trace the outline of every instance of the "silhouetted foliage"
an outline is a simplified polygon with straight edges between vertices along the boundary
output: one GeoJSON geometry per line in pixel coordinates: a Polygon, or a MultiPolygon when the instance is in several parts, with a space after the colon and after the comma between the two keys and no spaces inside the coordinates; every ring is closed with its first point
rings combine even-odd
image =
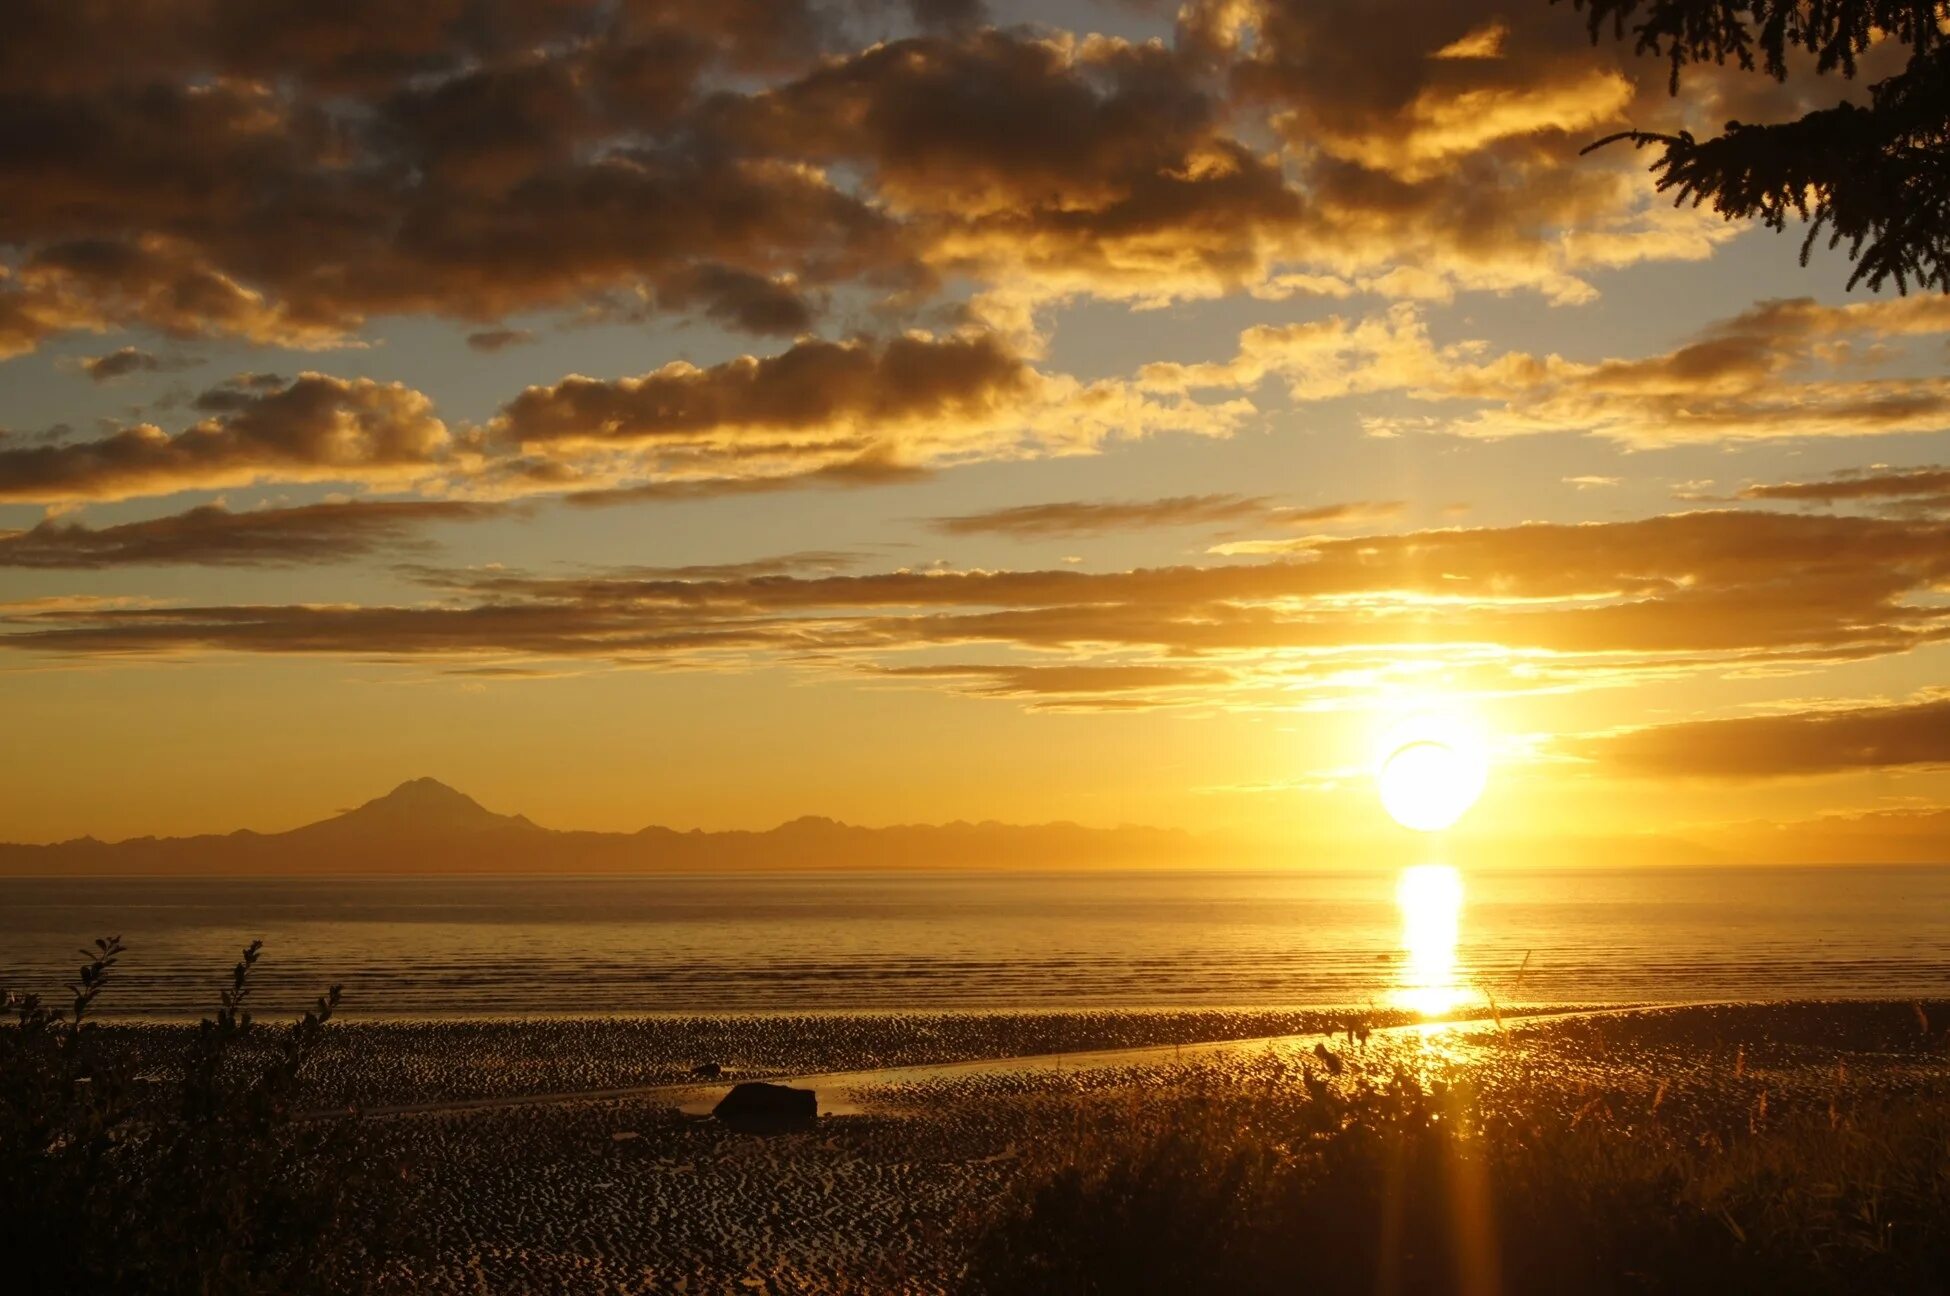
{"type": "Polygon", "coordinates": [[[349,1136],[345,1124],[295,1122],[291,1105],[299,1073],[340,1001],[336,986],[281,1032],[260,1028],[246,1006],[261,944],[246,947],[212,1018],[203,1020],[176,1067],[139,1075],[105,1048],[90,1014],[124,952],[119,936],[98,940],[68,987],[73,1002],[63,1010],[45,1005],[37,995],[3,992],[8,1023],[0,1028],[0,1243],[8,1290],[232,1293],[354,1290],[363,1282],[363,1246],[383,1217],[384,1188],[361,1176],[341,1141],[349,1136]]]}
{"type": "Polygon", "coordinates": [[[1733,64],[1784,80],[1797,50],[1810,55],[1818,72],[1854,78],[1860,56],[1879,38],[1906,45],[1911,54],[1902,72],[1871,85],[1867,106],[1844,102],[1780,124],[1727,123],[1723,133],[1710,139],[1628,130],[1599,141],[1592,148],[1626,140],[1661,150],[1652,167],[1661,191],[1673,191],[1677,202],[1708,203],[1729,219],[1757,219],[1782,230],[1791,215],[1808,222],[1802,264],[1825,228],[1829,247],[1845,244],[1855,266],[1848,285],[1950,288],[1950,44],[1944,28],[1950,4],[1899,0],[1570,0],[1588,14],[1592,38],[1635,36],[1638,51],[1668,57],[1674,94],[1687,63],[1733,64]]]}
{"type": "Polygon", "coordinates": [[[1636,1293],[1923,1296],[1950,1290],[1950,1116],[1919,1103],[1848,1112],[1805,1111],[1754,1126],[1747,1111],[1665,1117],[1639,1097],[1578,1093],[1567,1104],[1533,1092],[1517,1103],[1484,1103],[1472,1091],[1397,1072],[1391,1081],[1342,1091],[1309,1073],[1299,1085],[1194,1089],[1177,1102],[1079,1112],[1074,1141],[1041,1149],[1017,1193],[980,1233],[965,1279],[970,1293],[1160,1294],[1186,1292],[1341,1294],[1502,1292],[1505,1296],[1636,1293]]]}

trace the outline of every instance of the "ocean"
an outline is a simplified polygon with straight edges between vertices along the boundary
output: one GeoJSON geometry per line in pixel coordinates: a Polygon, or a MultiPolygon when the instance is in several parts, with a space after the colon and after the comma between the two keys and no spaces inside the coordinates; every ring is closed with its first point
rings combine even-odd
{"type": "Polygon", "coordinates": [[[129,948],[100,1004],[107,1016],[189,1017],[210,1008],[245,942],[264,940],[259,1012],[289,1011],[332,982],[343,982],[348,1016],[499,1016],[931,1009],[1397,1005],[1434,1011],[1478,1003],[1613,1003],[1804,997],[1899,998],[1950,995],[1950,867],[1855,867],[1520,872],[1382,871],[768,874],[581,878],[8,879],[0,882],[0,984],[59,997],[85,942],[118,933],[129,948]]]}

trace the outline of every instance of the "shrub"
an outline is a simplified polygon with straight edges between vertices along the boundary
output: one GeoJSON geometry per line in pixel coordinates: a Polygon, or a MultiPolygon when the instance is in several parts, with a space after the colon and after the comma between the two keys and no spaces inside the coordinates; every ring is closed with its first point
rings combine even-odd
{"type": "Polygon", "coordinates": [[[155,1075],[104,1048],[91,1013],[125,951],[119,937],[107,937],[85,951],[65,1009],[50,1008],[36,995],[3,991],[7,1022],[0,1029],[0,1237],[15,1290],[233,1293],[355,1290],[362,1284],[366,1240],[386,1223],[386,1190],[358,1169],[347,1125],[296,1120],[292,1105],[298,1076],[340,1002],[336,985],[292,1024],[274,1032],[256,1024],[247,1006],[261,942],[246,947],[212,1017],[203,1019],[177,1065],[155,1075]]]}

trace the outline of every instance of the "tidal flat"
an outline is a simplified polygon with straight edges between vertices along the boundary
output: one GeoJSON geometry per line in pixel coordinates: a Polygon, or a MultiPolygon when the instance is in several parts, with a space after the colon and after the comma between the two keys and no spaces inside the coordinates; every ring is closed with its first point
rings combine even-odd
{"type": "MultiPolygon", "coordinates": [[[[1583,1290],[1692,1291],[1748,1282],[1783,1291],[1943,1291],[1950,1262],[1950,1002],[1823,1002],[1503,1013],[1445,1023],[1330,1011],[858,1014],[335,1025],[306,1069],[307,1119],[342,1125],[341,1151],[363,1174],[397,1187],[386,1243],[370,1247],[371,1282],[388,1291],[896,1292],[1182,1290],[1186,1281],[1228,1290],[1440,1290],[1548,1291],[1573,1263],[1583,1290]],[[731,1082],[762,1077],[817,1090],[823,1115],[803,1128],[752,1135],[710,1119],[710,1105],[731,1082]],[[1455,1229],[1456,1177],[1444,1165],[1476,1176],[1477,1245],[1455,1229]],[[1494,1289],[1472,1286],[1458,1256],[1497,1254],[1494,1289]],[[1522,1242],[1542,1228],[1554,1246],[1522,1242]]],[[[109,1038],[166,1068],[178,1027],[110,1027],[109,1038]]]]}

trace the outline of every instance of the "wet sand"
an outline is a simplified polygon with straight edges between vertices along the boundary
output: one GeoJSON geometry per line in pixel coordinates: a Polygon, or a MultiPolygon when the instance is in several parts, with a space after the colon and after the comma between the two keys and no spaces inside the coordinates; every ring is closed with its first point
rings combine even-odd
{"type": "MultiPolygon", "coordinates": [[[[717,1063],[729,1081],[1022,1056],[1271,1037],[1327,1030],[1356,1015],[1379,1026],[1408,1022],[1411,1014],[1272,1009],[1166,1010],[838,1013],[340,1022],[306,1068],[303,1101],[311,1108],[373,1110],[457,1105],[469,1101],[577,1093],[587,1097],[613,1096],[684,1083],[698,1064],[717,1063]]],[[[104,1028],[104,1042],[163,1065],[191,1035],[184,1026],[124,1023],[104,1028]]]]}
{"type": "Polygon", "coordinates": [[[799,1017],[588,1022],[390,1024],[349,1028],[321,1061],[314,1092],[323,1100],[370,1099],[360,1116],[343,1120],[366,1157],[407,1184],[415,1254],[387,1261],[385,1286],[398,1291],[950,1291],[968,1239],[1033,1158],[1099,1124],[1224,1085],[1295,1095],[1311,1077],[1338,1084],[1381,1083],[1401,1070],[1434,1081],[1463,1077],[1513,1104],[1534,1104],[1542,1093],[1640,1118],[1740,1120],[1756,1105],[1778,1112],[1950,1095],[1950,1003],[1706,1005],[1564,1013],[1429,1026],[1380,1023],[1363,1045],[1345,1035],[1343,1013],[1118,1013],[799,1017]],[[703,1059],[725,1063],[729,1080],[765,1074],[818,1090],[825,1115],[806,1129],[760,1137],[699,1116],[723,1089],[685,1077],[703,1059]]]}

